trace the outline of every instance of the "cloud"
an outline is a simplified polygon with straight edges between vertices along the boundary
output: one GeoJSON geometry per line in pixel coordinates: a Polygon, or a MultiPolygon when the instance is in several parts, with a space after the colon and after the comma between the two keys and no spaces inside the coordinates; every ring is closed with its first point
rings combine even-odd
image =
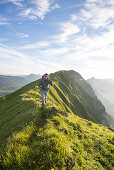
{"type": "Polygon", "coordinates": [[[28,2],[31,4],[28,4],[32,6],[31,8],[27,8],[21,11],[19,15],[20,16],[24,17],[28,17],[30,19],[36,19],[37,17],[43,20],[45,17],[45,15],[53,10],[58,9],[56,8],[60,8],[61,7],[57,4],[55,4],[55,0],[51,1],[53,0],[32,0],[28,2]]]}
{"type": "Polygon", "coordinates": [[[114,63],[114,59],[113,61],[107,60],[101,60],[103,61],[97,60],[96,61],[90,60],[86,60],[84,64],[84,68],[86,70],[84,74],[84,70],[83,71],[83,75],[88,78],[92,76],[94,77],[101,78],[114,78],[114,71],[113,67],[114,63]]]}
{"type": "Polygon", "coordinates": [[[57,43],[58,42],[62,42],[60,43],[67,41],[69,37],[75,34],[79,33],[80,30],[78,26],[72,22],[69,21],[67,22],[57,24],[59,25],[59,29],[61,32],[59,35],[51,37],[53,38],[51,39],[55,39],[57,43]]]}
{"type": "Polygon", "coordinates": [[[45,50],[41,51],[43,52],[41,53],[47,57],[48,56],[52,57],[50,56],[54,57],[58,55],[61,55],[66,53],[70,50],[68,48],[64,47],[60,48],[49,48],[45,50]]]}
{"type": "MultiPolygon", "coordinates": [[[[108,66],[110,62],[114,63],[114,59],[113,55],[114,51],[114,38],[113,40],[114,32],[114,21],[113,23],[114,15],[114,1],[110,0],[111,1],[93,0],[87,0],[84,6],[85,7],[78,12],[80,13],[72,14],[71,15],[71,21],[67,22],[71,23],[76,26],[79,30],[77,33],[71,29],[67,29],[67,25],[66,27],[66,31],[64,25],[62,22],[61,26],[63,25],[64,26],[59,29],[64,33],[61,33],[57,36],[53,37],[53,40],[54,38],[56,44],[60,46],[60,48],[64,47],[68,49],[68,53],[62,55],[62,56],[69,65],[73,65],[78,63],[80,68],[84,67],[85,69],[87,64],[88,70],[91,67],[95,68],[94,70],[97,69],[97,64],[96,64],[96,68],[94,66],[95,63],[100,64],[101,67],[98,67],[100,72],[100,68],[104,70],[107,61],[108,66]],[[91,66],[89,67],[90,62],[91,66]],[[100,31],[98,30],[100,27],[100,31]],[[67,30],[69,31],[67,34],[67,30]],[[71,30],[71,35],[70,33],[71,30]],[[102,65],[101,63],[102,60],[102,65]]],[[[112,70],[112,66],[111,64],[111,69],[108,70],[112,70]]],[[[70,25],[69,28],[71,27],[70,25]]]]}
{"type": "Polygon", "coordinates": [[[46,41],[40,41],[42,42],[37,42],[28,44],[23,46],[24,47],[20,47],[20,49],[28,49],[26,50],[31,49],[38,49],[46,47],[49,47],[50,46],[50,42],[46,41]]]}
{"type": "Polygon", "coordinates": [[[102,57],[105,59],[106,58],[112,58],[113,60],[113,54],[114,42],[113,38],[114,32],[113,27],[111,30],[107,32],[103,32],[103,33],[99,35],[95,35],[92,37],[90,37],[85,34],[78,37],[72,38],[72,40],[69,40],[69,44],[70,54],[69,60],[76,60],[74,61],[81,60],[85,60],[89,58],[94,58],[99,56],[99,58],[102,57]]]}
{"type": "Polygon", "coordinates": [[[26,0],[1,0],[0,4],[12,3],[17,6],[22,7],[23,7],[22,3],[26,0]]]}
{"type": "Polygon", "coordinates": [[[43,20],[48,13],[56,9],[60,8],[59,4],[54,1],[56,0],[31,0],[27,1],[23,0],[4,0],[4,1],[2,0],[0,3],[1,4],[11,3],[19,7],[20,11],[18,15],[19,16],[30,19],[34,20],[33,19],[39,18],[43,20]]]}
{"type": "Polygon", "coordinates": [[[6,20],[8,19],[0,15],[0,25],[6,25],[11,24],[6,20]]]}
{"type": "Polygon", "coordinates": [[[4,17],[0,15],[0,21],[6,21],[8,20],[4,17]]]}
{"type": "Polygon", "coordinates": [[[79,18],[74,14],[71,15],[71,20],[74,21],[75,21],[79,18]]]}
{"type": "Polygon", "coordinates": [[[43,58],[38,56],[39,55],[32,55],[32,58],[31,56],[21,52],[1,43],[0,44],[0,59],[2,62],[0,64],[0,73],[5,74],[9,73],[12,74],[30,74],[31,72],[36,73],[43,74],[45,72],[51,73],[54,70],[62,69],[64,67],[60,64],[58,64],[54,62],[48,60],[48,58],[44,60],[43,58]]]}
{"type": "Polygon", "coordinates": [[[108,0],[86,0],[85,4],[84,4],[83,8],[80,9],[79,13],[73,14],[71,16],[72,21],[76,21],[77,23],[78,24],[79,24],[87,28],[87,27],[91,27],[91,29],[96,30],[100,29],[101,30],[105,29],[107,26],[112,25],[112,22],[114,25],[114,1],[112,0],[106,1],[108,0]]]}
{"type": "Polygon", "coordinates": [[[26,1],[24,0],[1,0],[0,3],[1,4],[13,3],[13,4],[18,6],[23,7],[22,2],[26,1]]]}
{"type": "MultiPolygon", "coordinates": [[[[61,23],[57,23],[56,27],[59,33],[51,37],[47,37],[44,41],[35,42],[26,44],[21,47],[17,47],[16,50],[2,44],[0,48],[1,59],[4,60],[11,61],[6,63],[8,69],[13,71],[13,69],[20,73],[22,72],[27,74],[31,72],[37,73],[40,69],[41,73],[45,72],[44,70],[51,72],[55,71],[59,69],[74,69],[78,71],[86,77],[90,77],[92,74],[98,77],[98,73],[105,76],[114,74],[114,68],[113,70],[114,60],[113,54],[114,52],[114,39],[113,41],[114,33],[114,0],[87,0],[81,6],[80,10],[76,13],[71,13],[68,20],[61,23]],[[20,65],[24,68],[21,71],[20,65]],[[17,65],[17,69],[13,65],[17,65]]],[[[58,4],[55,3],[55,1],[43,0],[32,0],[28,1],[28,5],[22,6],[18,9],[21,10],[20,16],[22,16],[31,19],[36,19],[38,18],[43,19],[50,12],[55,9],[60,8],[58,4]]],[[[21,33],[18,35],[22,38],[27,38],[30,36],[25,33],[21,33]]],[[[0,21],[1,22],[7,23],[7,19],[3,18],[0,21]]],[[[19,3],[24,4],[20,1],[16,1],[19,3]]]]}
{"type": "Polygon", "coordinates": [[[9,25],[11,23],[7,22],[0,22],[1,27],[3,25],[9,25]]]}
{"type": "Polygon", "coordinates": [[[25,9],[18,15],[20,16],[27,17],[31,17],[29,15],[31,14],[32,10],[32,8],[27,8],[29,9],[25,9]]]}
{"type": "Polygon", "coordinates": [[[63,35],[67,36],[78,33],[80,30],[77,26],[77,25],[70,22],[64,22],[66,23],[61,23],[60,25],[60,29],[63,33],[63,35]]]}
{"type": "Polygon", "coordinates": [[[3,42],[9,40],[5,38],[0,38],[0,42],[3,42]]]}
{"type": "Polygon", "coordinates": [[[85,24],[90,26],[94,29],[104,28],[110,24],[114,23],[114,1],[110,0],[109,1],[105,0],[87,0],[85,5],[85,9],[81,10],[80,13],[81,17],[79,18],[83,21],[81,22],[85,22],[85,24]]]}
{"type": "Polygon", "coordinates": [[[29,35],[24,33],[19,33],[19,35],[18,33],[19,37],[24,38],[29,38],[29,35]]]}
{"type": "Polygon", "coordinates": [[[59,4],[56,4],[52,6],[51,9],[53,10],[59,8],[60,8],[59,4]]]}
{"type": "MultiPolygon", "coordinates": [[[[84,75],[84,76],[89,78],[92,74],[97,77],[98,77],[98,72],[103,78],[103,76],[111,77],[113,73],[114,76],[114,69],[113,69],[114,59],[113,55],[114,51],[114,38],[113,40],[114,32],[114,25],[113,23],[107,24],[106,20],[104,19],[105,22],[101,25],[103,26],[106,21],[106,23],[105,30],[95,31],[100,27],[93,27],[93,23],[96,24],[94,22],[92,23],[94,17],[95,17],[91,11],[91,10],[86,11],[86,13],[84,9],[79,12],[79,13],[75,14],[71,14],[71,20],[67,22],[61,23],[59,23],[59,27],[60,33],[57,35],[52,37],[52,42],[56,44],[57,47],[58,45],[58,50],[64,48],[68,50],[64,52],[58,57],[62,56],[61,60],[64,61],[64,66],[68,65],[70,69],[74,69],[78,71],[84,75]],[[79,14],[82,19],[82,20],[79,21],[79,14]],[[90,25],[90,19],[92,25],[90,25]],[[113,63],[113,64],[110,65],[110,63],[113,63]],[[107,66],[106,68],[106,64],[107,62],[107,66]],[[104,75],[103,74],[104,71],[104,75]]],[[[110,18],[111,14],[109,13],[106,18],[110,18]]],[[[51,50],[50,53],[51,55],[51,50]]],[[[56,52],[55,55],[56,57],[56,52]]]]}
{"type": "Polygon", "coordinates": [[[0,51],[1,55],[0,58],[2,58],[6,57],[7,59],[8,56],[12,58],[13,59],[17,59],[18,57],[22,59],[25,59],[26,57],[26,55],[12,48],[8,47],[8,46],[1,43],[0,44],[0,51]]]}
{"type": "Polygon", "coordinates": [[[23,6],[22,3],[23,2],[26,0],[7,0],[10,2],[18,6],[22,7],[23,6]]]}

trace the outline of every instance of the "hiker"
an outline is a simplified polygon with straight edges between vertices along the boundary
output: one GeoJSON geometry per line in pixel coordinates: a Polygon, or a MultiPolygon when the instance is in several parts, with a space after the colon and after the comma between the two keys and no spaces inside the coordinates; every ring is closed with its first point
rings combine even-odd
{"type": "Polygon", "coordinates": [[[41,89],[42,105],[42,107],[43,109],[46,103],[47,94],[49,89],[49,84],[53,85],[52,84],[52,82],[49,78],[47,73],[45,73],[42,77],[38,85],[39,89],[41,89]]]}

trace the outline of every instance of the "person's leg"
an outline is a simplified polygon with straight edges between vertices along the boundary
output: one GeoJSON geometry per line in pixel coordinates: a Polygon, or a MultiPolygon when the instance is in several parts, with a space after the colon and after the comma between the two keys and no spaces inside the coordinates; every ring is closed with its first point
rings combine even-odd
{"type": "Polygon", "coordinates": [[[45,104],[46,102],[48,90],[45,90],[45,104]]]}
{"type": "Polygon", "coordinates": [[[42,103],[42,107],[44,107],[45,103],[44,104],[45,100],[44,102],[45,95],[44,90],[41,90],[42,103]]]}

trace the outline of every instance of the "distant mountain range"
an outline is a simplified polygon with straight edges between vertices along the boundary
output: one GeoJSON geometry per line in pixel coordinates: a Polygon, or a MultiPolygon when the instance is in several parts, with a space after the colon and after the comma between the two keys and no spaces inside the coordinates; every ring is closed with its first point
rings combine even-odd
{"type": "Polygon", "coordinates": [[[99,99],[103,104],[105,107],[107,112],[114,117],[114,79],[102,79],[90,78],[92,79],[88,79],[87,81],[92,87],[95,92],[95,93],[99,99]]]}
{"type": "Polygon", "coordinates": [[[30,75],[14,76],[0,75],[0,96],[2,96],[10,93],[18,89],[23,86],[24,86],[29,83],[39,79],[40,77],[41,79],[41,75],[39,74],[35,75],[37,74],[30,74],[30,75]]]}

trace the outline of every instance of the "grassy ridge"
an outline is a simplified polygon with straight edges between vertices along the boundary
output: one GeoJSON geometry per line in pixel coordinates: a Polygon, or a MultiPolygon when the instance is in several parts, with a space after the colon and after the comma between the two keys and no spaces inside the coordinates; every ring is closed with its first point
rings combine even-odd
{"type": "MultiPolygon", "coordinates": [[[[55,82],[55,86],[54,87],[56,91],[65,104],[72,110],[72,112],[79,116],[95,122],[94,118],[92,118],[86,107],[80,99],[81,98],[82,98],[79,87],[78,86],[78,85],[70,75],[69,77],[69,74],[65,71],[58,71],[60,72],[56,72],[56,74],[52,74],[50,75],[51,79],[55,82]]],[[[55,95],[53,92],[53,96],[55,95]]]]}
{"type": "MultiPolygon", "coordinates": [[[[38,81],[37,81],[33,83],[31,83],[20,89],[14,92],[13,93],[6,96],[0,97],[0,132],[0,145],[5,142],[7,137],[12,134],[13,131],[17,131],[21,129],[22,127],[26,126],[27,123],[30,122],[31,119],[32,121],[36,113],[35,106],[34,102],[32,100],[28,102],[29,101],[23,101],[21,95],[28,90],[34,88],[38,83],[38,81]]],[[[36,99],[37,101],[37,97],[36,95],[36,99]]],[[[39,95],[39,92],[38,93],[39,95]]]]}
{"type": "Polygon", "coordinates": [[[41,103],[40,102],[40,93],[38,97],[38,89],[36,93],[36,88],[34,88],[25,93],[21,95],[23,101],[27,102],[30,104],[35,105],[35,109],[34,107],[31,108],[36,110],[36,114],[32,121],[27,124],[22,130],[18,132],[14,132],[8,140],[7,146],[1,157],[1,168],[28,169],[65,169],[69,169],[73,166],[74,169],[93,169],[91,168],[98,169],[112,169],[113,165],[112,159],[113,153],[113,141],[114,143],[113,132],[102,126],[83,119],[76,116],[71,112],[67,112],[69,117],[64,117],[65,110],[59,107],[59,103],[55,105],[54,102],[54,98],[51,97],[51,95],[48,95],[48,101],[45,109],[43,111],[40,107],[41,103]],[[37,100],[35,99],[37,94],[37,100]]]}
{"type": "Polygon", "coordinates": [[[38,80],[22,88],[11,94],[4,97],[0,98],[0,139],[1,143],[0,156],[0,168],[3,169],[48,169],[62,169],[64,170],[73,168],[74,169],[105,169],[109,170],[113,169],[114,163],[113,164],[114,138],[114,133],[105,127],[101,125],[93,123],[94,121],[90,115],[87,109],[83,104],[78,97],[81,94],[77,87],[76,91],[77,95],[73,95],[72,91],[75,87],[67,85],[68,81],[62,82],[59,76],[53,77],[53,73],[51,77],[54,82],[54,86],[50,88],[48,96],[48,100],[45,109],[41,109],[41,95],[37,85],[38,85],[38,80]],[[80,114],[87,119],[78,118],[79,113],[80,114]],[[77,112],[76,116],[73,111],[77,112]],[[88,119],[93,121],[93,122],[86,120],[88,119]]]}
{"type": "Polygon", "coordinates": [[[66,71],[62,70],[64,71],[59,71],[55,73],[50,75],[51,79],[55,81],[57,86],[56,90],[59,94],[59,95],[67,105],[73,112],[74,114],[78,115],[83,118],[85,118],[94,122],[99,123],[108,127],[114,128],[113,126],[114,122],[113,120],[110,121],[108,118],[108,114],[107,114],[103,105],[102,104],[95,95],[95,94],[90,85],[83,79],[82,78],[80,74],[76,72],[71,70],[72,71],[66,71]],[[67,97],[69,99],[70,103],[66,102],[65,98],[63,97],[67,97]],[[58,86],[60,90],[58,90],[58,86]],[[61,93],[59,91],[60,91],[63,93],[61,93]],[[111,122],[113,121],[113,123],[111,122]],[[73,104],[70,104],[71,103],[73,104]]]}

